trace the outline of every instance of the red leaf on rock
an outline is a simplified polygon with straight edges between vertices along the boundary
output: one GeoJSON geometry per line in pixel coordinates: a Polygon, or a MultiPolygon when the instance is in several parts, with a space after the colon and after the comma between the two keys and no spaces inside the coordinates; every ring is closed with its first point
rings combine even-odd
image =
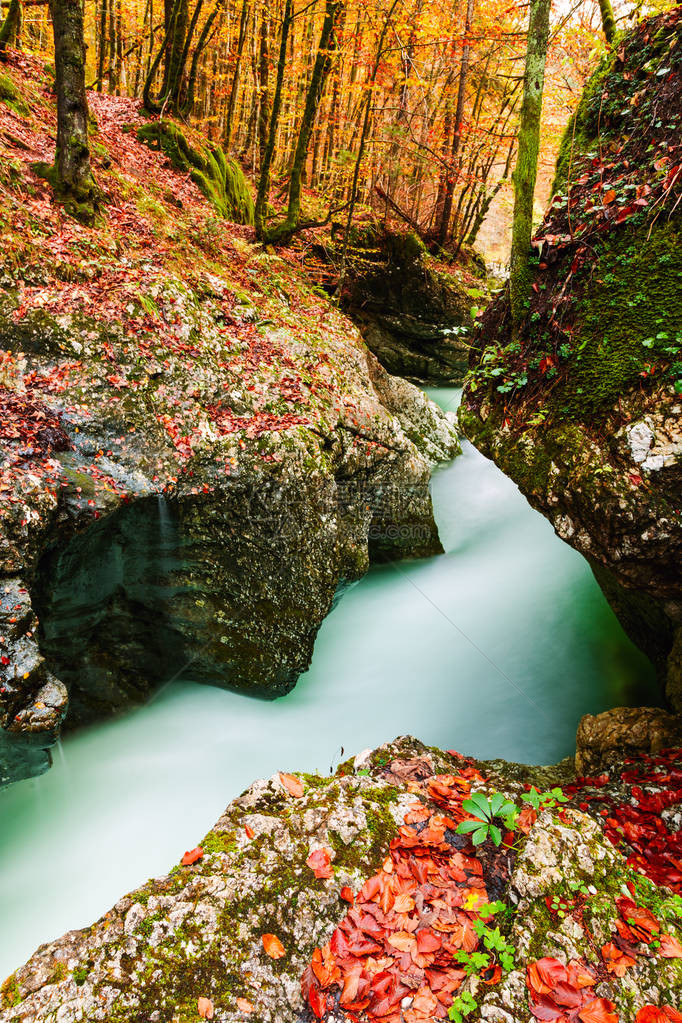
{"type": "Polygon", "coordinates": [[[340,898],[349,903],[353,906],[354,900],[354,895],[352,889],[348,886],[343,886],[340,891],[340,898]]]}
{"type": "Polygon", "coordinates": [[[618,977],[623,977],[629,967],[635,965],[636,959],[626,954],[614,944],[610,942],[602,946],[601,953],[608,972],[613,974],[618,977]]]}
{"type": "Polygon", "coordinates": [[[668,934],[664,934],[660,936],[660,943],[659,954],[665,958],[682,958],[682,946],[676,938],[668,934]]]}
{"type": "Polygon", "coordinates": [[[242,997],[237,997],[236,1002],[237,1008],[241,1011],[248,1014],[252,1013],[254,1011],[254,1007],[251,1002],[246,999],[242,997]]]}
{"type": "Polygon", "coordinates": [[[614,1005],[610,1000],[603,998],[598,998],[586,1004],[579,1012],[578,1015],[582,1023],[619,1023],[619,1019],[614,1005]]]}
{"type": "Polygon", "coordinates": [[[580,989],[592,986],[595,982],[595,977],[586,965],[577,960],[572,960],[568,965],[567,969],[568,981],[573,987],[580,989]]]}
{"type": "Polygon", "coordinates": [[[527,965],[527,985],[539,994],[549,994],[558,983],[567,982],[567,969],[559,960],[548,956],[527,965]]]}
{"type": "Polygon", "coordinates": [[[327,998],[325,994],[315,987],[311,987],[308,998],[309,1003],[313,1012],[318,1019],[322,1019],[325,1015],[326,1009],[327,998]]]}
{"type": "Polygon", "coordinates": [[[214,1006],[211,1000],[205,997],[199,997],[197,1005],[199,1016],[203,1019],[214,1019],[214,1006]]]}
{"type": "Polygon", "coordinates": [[[310,853],[306,861],[307,866],[311,868],[316,878],[321,879],[327,879],[333,877],[333,870],[328,849],[320,848],[310,853]]]}
{"type": "Polygon", "coordinates": [[[204,853],[202,847],[197,847],[192,850],[185,852],[181,860],[181,865],[192,865],[203,857],[204,853]]]}
{"type": "Polygon", "coordinates": [[[666,1015],[663,1010],[652,1005],[646,1005],[638,1011],[635,1021],[635,1023],[669,1023],[669,1019],[666,1015]]]}
{"type": "Polygon", "coordinates": [[[286,953],[284,948],[279,938],[272,934],[267,933],[262,936],[262,943],[266,953],[271,959],[278,959],[283,957],[286,953]]]}
{"type": "Polygon", "coordinates": [[[280,771],[279,776],[280,781],[284,787],[293,797],[298,798],[303,797],[304,789],[303,785],[299,779],[293,775],[281,772],[280,771]]]}

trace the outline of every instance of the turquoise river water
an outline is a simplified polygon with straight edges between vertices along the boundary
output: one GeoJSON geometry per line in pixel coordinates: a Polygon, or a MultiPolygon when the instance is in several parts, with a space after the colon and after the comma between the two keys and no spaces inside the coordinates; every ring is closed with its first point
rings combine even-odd
{"type": "MultiPolygon", "coordinates": [[[[571,752],[580,715],[623,704],[655,700],[651,668],[625,637],[582,558],[557,538],[546,520],[530,508],[513,483],[467,443],[462,456],[433,475],[433,497],[445,555],[426,560],[376,568],[346,594],[320,629],[312,666],[289,696],[269,704],[184,680],[168,686],[144,709],[66,737],[55,752],[53,768],[45,775],[0,791],[0,979],[24,961],[40,943],[92,922],[128,890],[152,876],[163,874],[203,837],[230,800],[256,779],[280,770],[330,771],[342,757],[406,733],[446,748],[537,763],[553,762],[571,752]]],[[[454,408],[460,392],[443,388],[430,393],[443,407],[454,408]]]]}

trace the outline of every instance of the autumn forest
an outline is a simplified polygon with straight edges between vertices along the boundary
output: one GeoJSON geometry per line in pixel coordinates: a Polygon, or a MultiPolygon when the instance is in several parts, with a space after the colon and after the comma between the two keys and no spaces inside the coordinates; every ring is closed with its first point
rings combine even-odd
{"type": "Polygon", "coordinates": [[[0,1023],[618,1023],[682,1023],[682,4],[662,0],[0,0],[0,1023]]]}

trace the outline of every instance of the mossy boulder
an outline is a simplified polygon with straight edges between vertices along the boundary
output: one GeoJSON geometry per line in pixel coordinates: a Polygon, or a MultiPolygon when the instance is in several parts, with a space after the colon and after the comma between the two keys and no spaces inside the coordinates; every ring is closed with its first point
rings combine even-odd
{"type": "Polygon", "coordinates": [[[390,230],[375,224],[357,226],[351,232],[342,302],[344,308],[358,324],[369,347],[389,372],[421,382],[446,385],[462,383],[468,356],[467,338],[472,322],[472,308],[485,304],[489,296],[484,263],[472,253],[464,254],[457,264],[435,260],[415,232],[390,230]]]}
{"type": "MultiPolygon", "coordinates": [[[[491,797],[496,790],[519,804],[530,783],[544,788],[573,780],[565,764],[545,769],[500,762],[485,764],[404,737],[345,761],[333,776],[298,775],[299,791],[280,773],[254,784],[229,806],[200,844],[203,856],[127,893],[93,925],[44,944],[5,981],[0,992],[1,1023],[46,1023],[54,1019],[137,1023],[196,1020],[198,998],[211,998],[217,1020],[242,1023],[246,1015],[261,1023],[298,1023],[320,1017],[329,1023],[340,1018],[333,994],[325,1011],[312,1016],[300,983],[318,948],[329,941],[348,912],[369,937],[367,969],[398,969],[408,1010],[417,989],[439,991],[440,970],[428,971],[429,959],[399,958],[389,940],[377,948],[374,940],[402,928],[432,927],[441,935],[455,931],[464,893],[445,871],[439,872],[422,846],[417,852],[425,881],[409,882],[409,843],[427,826],[408,816],[416,808],[446,825],[442,840],[430,838],[432,856],[443,852],[468,868],[476,855],[477,874],[467,874],[466,901],[495,894],[506,908],[495,920],[514,955],[511,966],[485,982],[476,969],[463,983],[479,1004],[471,1022],[512,1023],[530,1018],[525,967],[543,956],[577,960],[593,972],[594,996],[613,1000],[622,1023],[630,1023],[643,1004],[675,1005],[682,978],[682,959],[665,958],[657,944],[640,945],[625,976],[608,973],[600,949],[616,938],[619,913],[616,899],[630,894],[673,942],[680,934],[680,899],[631,868],[605,833],[604,800],[618,812],[634,797],[621,776],[651,770],[650,763],[619,765],[586,798],[600,800],[588,813],[575,805],[585,797],[577,792],[569,805],[541,810],[509,850],[496,850],[489,841],[475,851],[443,815],[439,793],[475,775],[477,790],[491,797]],[[413,893],[414,905],[397,914],[378,892],[402,888],[413,893]],[[317,878],[307,861],[311,851],[327,850],[331,877],[317,878]],[[262,936],[276,935],[285,951],[277,960],[266,954],[262,936]],[[445,914],[454,909],[445,933],[426,896],[445,914]]],[[[669,807],[656,833],[674,838],[680,803],[669,807]]],[[[647,796],[661,791],[667,780],[647,782],[647,796]]],[[[428,1018],[444,1018],[445,1006],[428,1018]]]]}
{"type": "Polygon", "coordinates": [[[170,161],[174,169],[189,174],[202,192],[213,204],[220,216],[236,223],[250,225],[254,224],[254,202],[245,176],[240,166],[217,145],[192,146],[180,127],[170,120],[159,120],[140,126],[137,130],[137,137],[139,141],[163,151],[170,161]]]}
{"type": "Polygon", "coordinates": [[[680,8],[642,23],[603,61],[591,79],[560,149],[555,197],[534,242],[534,279],[520,336],[512,340],[508,294],[504,294],[486,311],[473,354],[459,420],[471,440],[517,482],[529,501],[551,520],[558,534],[588,558],[606,595],[631,638],[653,659],[670,702],[682,711],[682,670],[672,652],[682,625],[682,338],[682,181],[679,139],[682,126],[682,15],[680,8]]]}

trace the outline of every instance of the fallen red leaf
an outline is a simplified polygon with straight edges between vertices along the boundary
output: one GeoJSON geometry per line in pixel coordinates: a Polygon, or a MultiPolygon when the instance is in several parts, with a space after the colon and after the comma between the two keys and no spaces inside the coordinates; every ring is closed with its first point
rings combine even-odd
{"type": "Polygon", "coordinates": [[[262,936],[262,943],[266,953],[270,958],[279,959],[285,956],[286,952],[279,938],[275,935],[268,933],[262,936]]]}
{"type": "Polygon", "coordinates": [[[327,879],[333,877],[333,871],[329,851],[323,848],[320,848],[310,853],[306,861],[307,866],[311,868],[316,878],[321,879],[327,879]]]}
{"type": "Polygon", "coordinates": [[[199,1016],[203,1019],[214,1019],[214,1006],[212,1001],[205,997],[199,997],[197,1007],[199,1016]]]}
{"type": "Polygon", "coordinates": [[[181,860],[181,865],[192,865],[203,857],[204,853],[202,847],[197,847],[192,850],[185,852],[181,860]]]}
{"type": "Polygon", "coordinates": [[[662,934],[660,937],[660,943],[659,954],[665,958],[682,958],[682,946],[676,938],[669,934],[662,934]]]}
{"type": "Polygon", "coordinates": [[[298,798],[303,797],[304,789],[303,785],[299,779],[293,775],[281,772],[280,771],[279,776],[280,781],[285,788],[293,797],[298,798]]]}
{"type": "Polygon", "coordinates": [[[646,1005],[639,1010],[635,1019],[635,1023],[669,1023],[669,1018],[662,1009],[651,1005],[646,1005]]]}
{"type": "Polygon", "coordinates": [[[614,1005],[610,1000],[603,998],[597,998],[583,1006],[579,1011],[578,1015],[582,1023],[619,1023],[619,1019],[614,1005]]]}
{"type": "Polygon", "coordinates": [[[354,902],[354,895],[352,889],[348,886],[343,886],[340,891],[340,898],[352,905],[354,902]]]}

